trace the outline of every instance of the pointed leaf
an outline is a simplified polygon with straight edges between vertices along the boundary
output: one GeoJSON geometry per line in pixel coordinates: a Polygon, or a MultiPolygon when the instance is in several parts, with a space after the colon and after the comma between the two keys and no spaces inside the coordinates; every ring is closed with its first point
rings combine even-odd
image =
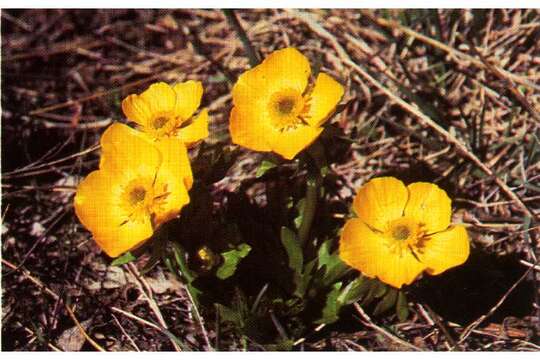
{"type": "Polygon", "coordinates": [[[398,296],[398,292],[397,289],[392,288],[387,291],[387,292],[385,296],[381,299],[377,305],[374,310],[374,316],[376,316],[384,313],[392,308],[396,305],[396,301],[398,296]]]}
{"type": "Polygon", "coordinates": [[[221,253],[224,261],[222,265],[217,269],[216,276],[223,280],[231,276],[235,273],[237,267],[240,261],[248,255],[252,248],[247,244],[244,243],[239,245],[236,249],[231,250],[221,253]]]}
{"type": "Polygon", "coordinates": [[[324,324],[332,323],[338,320],[338,316],[341,306],[337,300],[339,296],[342,285],[343,283],[339,282],[334,284],[331,291],[327,295],[325,305],[322,311],[322,315],[320,319],[316,320],[315,323],[320,324],[326,323],[324,324]]]}
{"type": "Polygon", "coordinates": [[[281,241],[286,250],[289,260],[289,266],[297,275],[301,275],[302,271],[303,261],[303,255],[302,250],[296,236],[295,232],[294,232],[286,227],[281,227],[281,241]]]}
{"type": "Polygon", "coordinates": [[[263,160],[259,166],[256,172],[256,178],[260,178],[261,177],[267,172],[271,169],[277,166],[276,164],[272,162],[267,160],[263,160]]]}
{"type": "Polygon", "coordinates": [[[318,254],[318,267],[319,269],[324,267],[324,276],[322,282],[324,286],[328,286],[338,280],[348,272],[351,270],[340,258],[337,251],[333,253],[329,253],[330,245],[333,239],[329,239],[321,244],[318,254]]]}
{"type": "Polygon", "coordinates": [[[128,251],[122,255],[111,262],[111,266],[120,266],[136,260],[136,258],[132,253],[128,251]]]}
{"type": "Polygon", "coordinates": [[[403,291],[399,291],[399,292],[396,304],[396,313],[400,322],[402,322],[406,321],[409,315],[409,311],[407,299],[405,294],[403,291]]]}
{"type": "Polygon", "coordinates": [[[351,282],[343,289],[338,298],[339,304],[348,305],[354,303],[358,301],[365,296],[369,288],[369,280],[362,276],[361,276],[351,282]]]}

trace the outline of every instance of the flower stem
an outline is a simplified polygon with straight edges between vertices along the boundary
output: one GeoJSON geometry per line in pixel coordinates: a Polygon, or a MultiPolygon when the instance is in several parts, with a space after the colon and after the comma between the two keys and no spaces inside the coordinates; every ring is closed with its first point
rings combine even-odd
{"type": "Polygon", "coordinates": [[[233,9],[222,9],[223,12],[227,18],[227,19],[238,35],[243,45],[249,59],[251,67],[254,67],[260,63],[260,60],[258,55],[251,43],[245,31],[241,25],[238,19],[237,15],[233,9]]]}
{"type": "Polygon", "coordinates": [[[316,167],[315,168],[309,167],[308,172],[309,172],[306,187],[306,192],[302,222],[298,231],[298,236],[300,244],[303,247],[308,239],[311,228],[314,218],[317,206],[318,194],[319,187],[322,180],[320,173],[316,167]]]}

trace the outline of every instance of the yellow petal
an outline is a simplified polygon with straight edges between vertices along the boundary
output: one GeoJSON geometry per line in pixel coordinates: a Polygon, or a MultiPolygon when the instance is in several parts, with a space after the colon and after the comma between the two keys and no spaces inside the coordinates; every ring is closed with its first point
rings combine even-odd
{"type": "Polygon", "coordinates": [[[113,175],[106,171],[100,170],[90,173],[79,185],[75,196],[74,205],[76,214],[83,225],[92,232],[97,243],[110,257],[115,257],[139,245],[152,236],[153,231],[149,217],[137,222],[130,221],[125,212],[119,207],[121,190],[113,175]]]}
{"type": "Polygon", "coordinates": [[[301,125],[295,128],[281,132],[274,131],[270,144],[273,151],[278,154],[289,160],[293,159],[298,153],[313,143],[323,130],[323,128],[317,128],[309,126],[301,125]]]}
{"type": "Polygon", "coordinates": [[[460,225],[456,225],[445,231],[431,235],[422,245],[417,254],[419,258],[427,267],[427,273],[434,275],[440,274],[450,268],[463,264],[468,258],[470,250],[468,235],[464,226],[460,225]]]}
{"type": "Polygon", "coordinates": [[[128,221],[120,226],[112,226],[109,228],[102,227],[95,232],[93,234],[94,239],[100,248],[110,257],[117,257],[127,251],[132,250],[140,246],[152,236],[153,232],[150,218],[145,219],[141,222],[128,221]]]}
{"type": "Polygon", "coordinates": [[[306,88],[311,71],[309,62],[306,57],[294,48],[286,48],[272,52],[260,65],[243,73],[234,86],[232,92],[234,106],[258,112],[266,112],[266,108],[272,94],[279,91],[286,90],[293,90],[302,94],[306,88]]]}
{"type": "Polygon", "coordinates": [[[171,113],[174,111],[176,104],[176,94],[173,88],[166,83],[162,82],[158,82],[153,84],[146,90],[140,95],[140,99],[145,102],[153,115],[167,113],[171,113]]]}
{"type": "Polygon", "coordinates": [[[190,189],[193,183],[193,178],[187,150],[183,142],[177,138],[165,138],[155,143],[164,158],[155,181],[155,188],[156,196],[162,196],[160,206],[155,209],[154,221],[157,226],[176,217],[184,206],[189,203],[188,189],[190,189]]]}
{"type": "Polygon", "coordinates": [[[163,172],[167,172],[177,179],[181,179],[187,189],[191,189],[193,182],[193,176],[187,149],[182,140],[177,138],[165,138],[155,143],[156,146],[162,155],[163,159],[159,172],[158,177],[163,177],[163,172]]]}
{"type": "Polygon", "coordinates": [[[422,182],[419,182],[408,185],[409,197],[405,210],[405,215],[414,219],[419,223],[425,225],[425,229],[428,234],[445,230],[450,225],[451,215],[451,201],[444,190],[440,189],[437,185],[430,183],[422,182]]]}
{"type": "Polygon", "coordinates": [[[180,116],[184,120],[189,119],[199,107],[201,100],[203,92],[203,87],[201,83],[202,82],[190,80],[185,82],[177,84],[173,87],[173,89],[176,95],[176,104],[174,112],[177,116],[180,116]]]}
{"type": "Polygon", "coordinates": [[[398,179],[391,177],[379,177],[371,180],[359,189],[353,203],[353,208],[359,218],[374,229],[381,231],[385,231],[390,222],[397,219],[402,216],[408,197],[408,191],[404,184],[398,179]]]}
{"type": "Polygon", "coordinates": [[[395,287],[400,288],[405,284],[411,284],[426,267],[415,259],[411,252],[405,251],[400,254],[392,252],[385,244],[385,240],[382,235],[374,232],[359,219],[351,219],[346,223],[341,236],[339,247],[339,255],[342,260],[350,266],[360,271],[365,275],[369,277],[377,277],[382,281],[395,287]]]}
{"type": "Polygon", "coordinates": [[[319,73],[312,92],[310,95],[309,106],[309,110],[304,118],[311,126],[319,126],[325,122],[333,112],[344,93],[344,89],[342,85],[325,73],[319,73]]]}
{"type": "Polygon", "coordinates": [[[208,132],[208,114],[207,109],[203,109],[197,117],[193,118],[192,123],[182,128],[178,132],[178,137],[188,146],[194,143],[207,137],[209,133],[208,132]]]}
{"type": "Polygon", "coordinates": [[[229,129],[232,142],[250,149],[257,151],[271,151],[271,148],[268,142],[268,134],[272,133],[275,130],[270,127],[269,123],[259,120],[256,112],[238,111],[238,108],[234,107],[231,111],[229,122],[229,129]]]}
{"type": "Polygon", "coordinates": [[[161,155],[153,143],[141,133],[124,124],[116,123],[107,128],[101,137],[102,155],[100,162],[100,169],[105,169],[119,176],[132,176],[133,173],[145,174],[149,176],[153,176],[161,164],[161,155]]]}
{"type": "Polygon", "coordinates": [[[142,126],[146,126],[152,119],[152,113],[147,103],[144,101],[137,95],[130,95],[122,101],[122,109],[127,118],[132,121],[142,126]]]}

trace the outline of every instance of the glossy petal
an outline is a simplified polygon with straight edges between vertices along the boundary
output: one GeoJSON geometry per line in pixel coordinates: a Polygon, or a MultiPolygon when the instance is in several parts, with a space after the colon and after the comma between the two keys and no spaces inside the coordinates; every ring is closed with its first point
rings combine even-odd
{"type": "Polygon", "coordinates": [[[189,119],[199,107],[203,93],[203,87],[201,83],[202,82],[190,80],[185,82],[177,84],[173,87],[173,89],[176,95],[176,103],[174,113],[179,116],[184,120],[189,119]]]}
{"type": "Polygon", "coordinates": [[[404,184],[398,179],[391,177],[379,177],[371,180],[359,189],[353,203],[353,208],[359,218],[373,228],[384,232],[390,222],[397,219],[402,216],[408,197],[408,191],[404,184]]]}
{"type": "Polygon", "coordinates": [[[166,172],[176,179],[180,179],[188,190],[191,189],[193,182],[193,176],[187,149],[182,140],[177,138],[165,138],[156,142],[156,146],[164,158],[160,170],[160,174],[158,174],[158,178],[164,176],[161,172],[166,172]]]}
{"type": "Polygon", "coordinates": [[[132,121],[142,126],[146,126],[152,119],[152,113],[150,108],[146,102],[140,99],[138,95],[130,95],[122,101],[122,109],[127,118],[132,121]]]}
{"type": "Polygon", "coordinates": [[[101,137],[102,155],[100,162],[100,169],[110,170],[110,174],[116,174],[119,176],[132,176],[133,173],[145,174],[149,176],[153,176],[161,164],[162,158],[155,145],[139,132],[124,124],[116,123],[107,128],[101,137]]]}
{"type": "Polygon", "coordinates": [[[325,73],[319,73],[312,92],[310,96],[309,105],[309,110],[305,118],[308,123],[313,126],[319,126],[323,124],[333,112],[344,93],[344,89],[342,85],[325,73]]]}
{"type": "Polygon", "coordinates": [[[257,151],[272,151],[268,141],[268,135],[275,131],[275,130],[270,127],[269,123],[259,120],[257,112],[245,111],[240,112],[235,106],[231,112],[229,122],[229,129],[232,142],[247,148],[257,151]]]}
{"type": "Polygon", "coordinates": [[[100,170],[91,173],[79,184],[74,202],[76,214],[83,225],[91,231],[97,244],[111,257],[115,257],[139,245],[152,236],[153,232],[149,217],[137,222],[130,221],[123,210],[119,207],[121,191],[114,177],[106,171],[100,170]]]}
{"type": "Polygon", "coordinates": [[[270,140],[272,151],[282,156],[286,159],[291,160],[301,151],[313,143],[323,130],[323,128],[317,128],[302,125],[290,130],[288,130],[281,132],[274,132],[273,139],[270,140]]]}
{"type": "Polygon", "coordinates": [[[190,202],[188,191],[192,186],[193,182],[193,177],[186,146],[179,138],[166,138],[157,142],[156,145],[160,151],[163,157],[163,162],[158,172],[155,188],[157,196],[163,196],[160,206],[155,209],[155,216],[154,221],[157,226],[176,217],[184,206],[190,202]]]}
{"type": "Polygon", "coordinates": [[[445,231],[432,235],[423,243],[423,247],[417,252],[418,257],[427,267],[427,273],[434,275],[439,274],[453,267],[463,264],[467,259],[469,255],[470,249],[469,241],[467,232],[464,226],[460,225],[456,225],[445,231]]]}
{"type": "Polygon", "coordinates": [[[451,201],[444,190],[440,189],[437,185],[430,183],[422,182],[419,182],[408,185],[409,197],[405,210],[405,215],[414,219],[420,223],[425,225],[425,229],[428,234],[445,230],[450,225],[451,215],[451,201]]]}
{"type": "Polygon", "coordinates": [[[208,114],[207,109],[203,109],[197,117],[193,118],[192,123],[182,128],[178,132],[178,138],[182,140],[188,146],[198,141],[208,137],[208,114]]]}
{"type": "Polygon", "coordinates": [[[350,266],[360,271],[365,275],[369,277],[377,277],[382,281],[395,287],[400,288],[405,284],[411,284],[426,267],[416,260],[411,252],[405,251],[400,255],[389,250],[381,234],[376,233],[372,230],[359,219],[355,219],[350,220],[346,223],[341,236],[339,248],[339,255],[342,260],[350,266]]]}
{"type": "Polygon", "coordinates": [[[162,82],[158,82],[153,84],[139,96],[140,100],[145,101],[152,114],[165,113],[170,113],[174,111],[176,104],[176,94],[172,87],[166,83],[162,82]]]}
{"type": "Polygon", "coordinates": [[[294,90],[302,94],[306,88],[311,71],[309,62],[306,57],[294,48],[286,48],[272,52],[260,65],[243,73],[234,86],[232,92],[234,106],[253,111],[258,112],[259,116],[263,117],[270,99],[271,95],[278,91],[287,90],[294,90]]]}

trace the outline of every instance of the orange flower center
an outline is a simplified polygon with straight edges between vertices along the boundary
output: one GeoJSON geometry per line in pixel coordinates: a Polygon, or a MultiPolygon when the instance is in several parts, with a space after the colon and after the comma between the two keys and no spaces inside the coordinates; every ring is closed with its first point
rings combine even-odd
{"type": "Polygon", "coordinates": [[[384,232],[386,240],[386,244],[390,249],[392,251],[400,255],[405,251],[409,251],[416,250],[420,244],[420,242],[425,235],[421,225],[413,219],[405,217],[402,217],[390,222],[384,232]]]}
{"type": "Polygon", "coordinates": [[[284,89],[273,94],[270,99],[269,106],[269,117],[272,126],[279,131],[284,131],[292,129],[290,128],[295,128],[302,123],[301,116],[305,106],[305,102],[301,94],[297,91],[293,89],[284,89]]]}
{"type": "Polygon", "coordinates": [[[179,125],[180,119],[176,117],[173,113],[167,112],[161,112],[154,115],[149,121],[145,127],[145,132],[151,134],[156,139],[164,137],[173,135],[179,125]]]}
{"type": "Polygon", "coordinates": [[[408,227],[403,225],[395,226],[392,230],[392,235],[394,239],[402,241],[407,239],[410,235],[411,231],[408,227]]]}
{"type": "Polygon", "coordinates": [[[129,201],[132,206],[136,206],[136,205],[144,200],[146,196],[146,191],[144,187],[140,186],[136,186],[130,191],[129,196],[129,201]]]}
{"type": "Polygon", "coordinates": [[[156,130],[159,129],[161,129],[169,120],[168,118],[161,116],[159,116],[153,120],[152,125],[156,130]]]}
{"type": "Polygon", "coordinates": [[[165,200],[160,196],[156,196],[157,185],[151,177],[140,177],[132,180],[124,186],[120,202],[120,206],[125,212],[127,220],[125,221],[135,221],[139,222],[143,221],[154,212],[160,201],[165,200]]]}
{"type": "Polygon", "coordinates": [[[291,112],[294,108],[295,103],[295,99],[293,98],[288,98],[287,97],[280,99],[277,103],[277,109],[281,114],[286,115],[290,114],[291,112]]]}

